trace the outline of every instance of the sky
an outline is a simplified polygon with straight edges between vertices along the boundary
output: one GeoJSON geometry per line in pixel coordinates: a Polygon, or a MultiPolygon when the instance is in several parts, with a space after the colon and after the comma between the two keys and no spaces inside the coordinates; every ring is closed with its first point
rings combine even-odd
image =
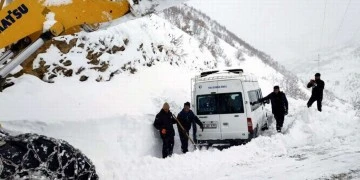
{"type": "Polygon", "coordinates": [[[281,62],[301,57],[309,56],[309,54],[316,54],[321,49],[339,45],[360,40],[360,0],[191,0],[186,3],[205,13],[247,42],[251,44],[256,48],[265,52],[270,55],[276,60],[281,62]]]}

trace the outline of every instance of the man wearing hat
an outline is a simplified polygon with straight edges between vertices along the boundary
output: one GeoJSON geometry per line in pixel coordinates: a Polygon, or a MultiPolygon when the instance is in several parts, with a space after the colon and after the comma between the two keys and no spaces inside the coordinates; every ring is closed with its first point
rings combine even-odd
{"type": "Polygon", "coordinates": [[[315,80],[311,79],[307,86],[308,88],[312,88],[312,94],[307,104],[308,108],[316,101],[317,101],[317,105],[318,111],[322,112],[322,106],[323,92],[325,84],[320,78],[320,73],[316,73],[315,76],[315,80]]]}
{"type": "Polygon", "coordinates": [[[271,101],[272,111],[273,114],[276,121],[276,128],[277,132],[281,132],[282,127],[284,122],[284,116],[288,114],[288,102],[285,93],[281,92],[279,86],[274,86],[274,91],[267,96],[263,98],[258,100],[258,102],[252,103],[250,104],[252,105],[256,103],[262,103],[269,100],[271,101]]]}
{"type": "Polygon", "coordinates": [[[171,114],[170,110],[170,106],[169,105],[166,101],[163,105],[163,107],[157,115],[153,124],[156,129],[159,130],[160,136],[161,137],[163,141],[163,145],[162,152],[163,158],[165,158],[172,155],[173,152],[174,142],[175,131],[172,125],[176,123],[175,117],[174,119],[172,112],[171,114]]]}
{"type": "Polygon", "coordinates": [[[190,104],[191,103],[187,102],[185,104],[184,102],[184,107],[182,111],[178,114],[177,118],[183,127],[184,127],[185,131],[178,125],[180,124],[177,125],[181,143],[181,148],[183,153],[189,152],[188,151],[188,140],[189,140],[186,134],[187,133],[188,135],[192,124],[195,123],[199,125],[203,132],[203,124],[199,119],[193,112],[194,111],[190,110],[190,104]]]}

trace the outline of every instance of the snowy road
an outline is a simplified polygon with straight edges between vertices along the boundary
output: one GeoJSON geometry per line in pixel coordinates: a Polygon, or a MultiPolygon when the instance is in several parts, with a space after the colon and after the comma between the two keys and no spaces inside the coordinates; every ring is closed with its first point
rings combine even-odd
{"type": "MultiPolygon", "coordinates": [[[[1,121],[5,128],[18,132],[34,132],[66,140],[84,152],[95,164],[101,179],[312,179],[342,177],[350,179],[360,179],[360,123],[359,118],[355,117],[355,112],[345,105],[332,103],[332,107],[326,106],[321,114],[314,109],[308,109],[304,107],[305,101],[289,98],[290,108],[290,114],[286,117],[283,129],[284,134],[275,133],[274,124],[258,138],[245,145],[234,147],[220,151],[216,149],[194,151],[184,155],[180,153],[179,139],[176,135],[175,156],[164,160],[160,158],[161,144],[157,133],[152,126],[153,119],[160,102],[168,97],[175,97],[182,92],[186,92],[186,85],[183,89],[170,86],[164,87],[163,91],[157,92],[158,88],[148,89],[153,96],[141,97],[151,104],[142,105],[142,111],[128,113],[130,107],[140,106],[140,100],[132,101],[127,101],[127,108],[121,106],[122,102],[114,102],[106,108],[98,108],[98,113],[103,114],[109,111],[108,118],[90,118],[85,115],[77,120],[67,119],[72,113],[83,108],[71,102],[83,101],[80,87],[72,86],[71,91],[58,88],[46,87],[41,91],[29,90],[26,94],[38,98],[38,103],[32,105],[31,111],[21,107],[16,111],[23,112],[11,116],[9,121],[1,121]],[[51,104],[43,104],[39,102],[47,102],[46,98],[41,99],[40,96],[52,97],[51,94],[58,94],[60,98],[55,98],[60,105],[68,103],[67,108],[72,109],[62,119],[58,116],[52,120],[46,117],[46,112],[53,113],[51,104]],[[26,111],[33,116],[27,120],[21,120],[26,111]],[[64,96],[71,92],[78,92],[76,96],[64,96]],[[116,115],[111,106],[119,107],[116,115]],[[36,110],[44,114],[35,114],[36,110]],[[17,121],[15,116],[19,117],[17,121]]],[[[123,93],[131,95],[130,91],[139,85],[134,77],[134,84],[128,84],[129,90],[122,89],[121,93],[108,94],[108,101],[121,97],[123,93]]],[[[1,99],[8,99],[24,93],[22,88],[14,89],[1,94],[1,99]]],[[[178,111],[182,101],[180,97],[171,102],[174,111],[178,111]]],[[[103,92],[120,91],[113,86],[102,86],[103,92]]],[[[30,99],[19,99],[17,103],[30,105],[30,99]]],[[[103,93],[91,96],[96,99],[100,97],[104,98],[103,93]]],[[[10,105],[1,102],[3,109],[10,105]]],[[[94,91],[98,90],[95,85],[90,85],[94,91]]],[[[89,102],[81,102],[85,104],[92,104],[89,102]]],[[[114,82],[121,83],[121,79],[114,82]]],[[[36,85],[35,81],[29,84],[36,85]]],[[[80,116],[73,113],[75,117],[80,116]]],[[[182,82],[186,84],[186,79],[182,82]]]]}
{"type": "Polygon", "coordinates": [[[286,134],[276,134],[274,125],[260,137],[243,146],[234,147],[220,151],[215,149],[195,151],[181,156],[179,150],[179,142],[177,138],[177,154],[170,158],[164,160],[159,157],[161,143],[156,138],[157,133],[147,134],[138,133],[132,134],[128,132],[149,132],[152,119],[148,119],[145,125],[134,127],[133,129],[118,119],[135,120],[129,117],[110,118],[99,121],[81,122],[64,122],[52,123],[21,121],[3,122],[5,127],[26,132],[30,131],[64,139],[79,148],[93,160],[102,179],[240,179],[290,179],[309,179],[326,178],[344,173],[354,178],[360,178],[360,154],[359,121],[346,114],[339,114],[330,119],[332,111],[326,111],[322,114],[311,110],[302,110],[287,119],[284,127],[286,134]],[[342,117],[342,121],[337,121],[336,117],[342,117]]]}

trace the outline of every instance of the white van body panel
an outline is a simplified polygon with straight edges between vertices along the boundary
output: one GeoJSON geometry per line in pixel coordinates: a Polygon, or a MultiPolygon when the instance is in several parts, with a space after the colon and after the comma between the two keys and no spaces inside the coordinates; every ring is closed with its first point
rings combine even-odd
{"type": "Polygon", "coordinates": [[[260,131],[261,127],[266,123],[266,114],[263,105],[258,104],[251,107],[250,102],[256,101],[263,96],[257,80],[253,77],[244,75],[238,72],[236,73],[226,71],[222,71],[195,77],[192,81],[192,101],[194,112],[199,118],[204,125],[204,132],[198,131],[197,138],[200,141],[205,141],[216,140],[220,142],[223,140],[248,140],[256,130],[260,131]],[[251,119],[252,125],[251,133],[248,126],[248,119],[251,119]]]}
{"type": "MultiPolygon", "coordinates": [[[[246,114],[246,110],[247,109],[243,108],[242,112],[234,113],[219,114],[220,118],[221,125],[222,139],[245,139],[248,137],[247,118],[246,114]]],[[[218,86],[223,87],[218,89],[218,94],[240,93],[233,98],[231,98],[233,103],[241,103],[241,106],[244,107],[244,101],[242,100],[244,96],[243,89],[242,91],[243,87],[241,80],[237,79],[232,79],[228,80],[219,80],[218,82],[218,86]],[[239,96],[241,100],[237,100],[239,99],[239,96]]]]}
{"type": "MultiPolygon", "coordinates": [[[[199,118],[201,122],[203,122],[204,127],[207,130],[203,132],[201,136],[211,140],[221,139],[221,131],[219,114],[204,114],[202,115],[198,115],[199,118]]],[[[195,87],[197,94],[198,97],[199,95],[199,101],[202,101],[203,99],[207,99],[207,95],[216,94],[217,94],[217,88],[211,88],[213,87],[217,87],[217,81],[208,81],[210,82],[197,83],[195,87]]],[[[209,100],[209,101],[204,108],[204,109],[209,108],[209,110],[214,107],[211,100],[209,100]]],[[[199,127],[196,129],[200,129],[199,127]]],[[[197,104],[198,102],[194,103],[197,104]]],[[[195,111],[196,113],[196,108],[195,111]]]]}
{"type": "MultiPolygon", "coordinates": [[[[254,128],[258,128],[258,131],[265,123],[266,117],[266,113],[264,109],[264,105],[258,104],[251,106],[250,103],[247,103],[246,105],[248,116],[249,117],[253,120],[252,121],[254,128]]],[[[261,98],[262,98],[261,90],[257,82],[256,83],[252,82],[243,82],[244,86],[244,92],[248,93],[246,97],[248,102],[252,102],[256,101],[261,98]],[[250,97],[255,94],[256,92],[256,99],[254,100],[255,99],[250,97]]]]}

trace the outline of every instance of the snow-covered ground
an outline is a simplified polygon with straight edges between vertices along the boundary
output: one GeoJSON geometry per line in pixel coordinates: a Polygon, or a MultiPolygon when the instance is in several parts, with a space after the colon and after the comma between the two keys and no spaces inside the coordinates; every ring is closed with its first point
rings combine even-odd
{"type": "Polygon", "coordinates": [[[322,78],[325,82],[325,89],[329,90],[333,93],[340,98],[348,101],[352,103],[360,102],[360,83],[359,79],[360,75],[359,73],[360,61],[360,41],[353,40],[355,41],[344,44],[340,44],[331,48],[320,50],[322,51],[308,55],[304,55],[304,57],[282,62],[289,69],[293,72],[297,74],[302,81],[308,82],[312,78],[314,78],[314,74],[319,71],[322,75],[322,78]],[[318,66],[318,59],[317,55],[320,54],[320,58],[319,67],[318,66]]]}
{"type": "MultiPolygon", "coordinates": [[[[356,179],[360,179],[360,119],[356,116],[352,106],[335,101],[328,101],[321,114],[314,108],[306,109],[306,101],[289,97],[289,114],[286,118],[282,134],[275,133],[274,124],[259,137],[245,145],[234,147],[221,151],[214,149],[194,151],[181,155],[179,138],[176,133],[175,155],[166,159],[160,158],[162,144],[152,124],[156,115],[165,101],[169,102],[172,112],[177,113],[181,110],[183,103],[190,100],[190,79],[201,69],[211,68],[216,63],[219,68],[226,67],[225,62],[219,61],[205,48],[201,48],[195,39],[156,16],[139,19],[90,34],[81,33],[79,44],[83,43],[85,48],[75,47],[66,54],[62,54],[52,46],[46,53],[39,55],[33,66],[42,58],[50,65],[50,69],[65,56],[72,61],[71,68],[76,69],[88,65],[84,49],[88,48],[95,51],[102,49],[103,44],[95,43],[100,39],[106,45],[122,45],[124,39],[130,40],[125,50],[114,54],[103,52],[99,60],[110,64],[109,70],[101,73],[87,68],[79,74],[89,76],[89,80],[80,83],[78,76],[65,77],[60,73],[56,74],[55,83],[46,83],[28,74],[14,80],[16,84],[0,94],[0,122],[4,128],[15,133],[32,132],[66,140],[89,157],[95,164],[100,178],[105,180],[134,179],[314,179],[342,177],[356,179]],[[103,75],[104,79],[111,73],[129,62],[137,70],[135,74],[123,70],[109,81],[95,82],[96,76],[103,75]],[[158,58],[160,60],[151,62],[151,68],[145,65],[149,60],[158,58]],[[163,46],[163,51],[153,49],[159,45],[163,46]]],[[[274,85],[279,84],[284,76],[267,65],[255,56],[244,55],[244,60],[238,61],[235,56],[236,49],[221,40],[217,42],[223,47],[233,66],[239,66],[247,72],[257,76],[264,94],[268,94],[274,85]]],[[[300,84],[298,85],[305,93],[310,94],[300,84]]]]}
{"type": "Polygon", "coordinates": [[[72,81],[59,81],[54,84],[47,84],[31,76],[24,76],[17,80],[17,86],[8,89],[0,95],[0,105],[2,112],[2,125],[7,129],[17,132],[33,132],[64,139],[84,152],[95,164],[101,179],[257,179],[313,179],[329,177],[343,173],[354,178],[360,178],[360,133],[360,119],[354,116],[355,112],[345,105],[335,104],[333,108],[325,106],[322,113],[305,107],[305,101],[290,98],[290,113],[286,118],[283,130],[284,134],[275,133],[274,124],[258,138],[245,145],[234,147],[221,151],[215,149],[195,151],[184,155],[180,153],[179,140],[176,134],[175,156],[164,160],[160,158],[161,144],[157,133],[152,126],[154,115],[160,110],[162,102],[168,101],[171,105],[171,110],[176,113],[180,111],[182,103],[190,99],[190,79],[194,73],[184,68],[176,68],[167,64],[162,64],[151,68],[144,68],[134,75],[117,76],[112,83],[80,83],[72,81]]]}

